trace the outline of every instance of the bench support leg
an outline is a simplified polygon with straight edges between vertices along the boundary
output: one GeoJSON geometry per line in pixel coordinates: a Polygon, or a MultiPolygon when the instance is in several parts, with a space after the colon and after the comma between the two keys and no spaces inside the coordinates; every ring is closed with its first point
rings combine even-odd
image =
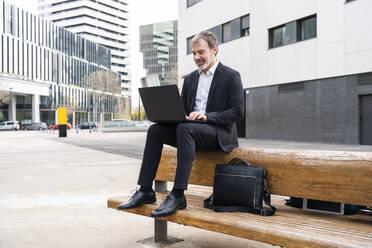
{"type": "Polygon", "coordinates": [[[159,220],[155,219],[154,228],[155,226],[154,241],[157,242],[163,242],[168,240],[167,233],[167,221],[161,220],[159,220]]]}
{"type": "MultiPolygon", "coordinates": [[[[154,241],[157,242],[163,242],[168,240],[167,233],[167,221],[155,219],[154,227],[155,233],[154,241]]],[[[167,191],[167,182],[163,181],[157,181],[156,179],[155,184],[155,191],[158,192],[163,192],[167,191]]]]}
{"type": "Polygon", "coordinates": [[[167,182],[165,181],[161,181],[155,180],[155,192],[166,192],[167,190],[167,182]]]}

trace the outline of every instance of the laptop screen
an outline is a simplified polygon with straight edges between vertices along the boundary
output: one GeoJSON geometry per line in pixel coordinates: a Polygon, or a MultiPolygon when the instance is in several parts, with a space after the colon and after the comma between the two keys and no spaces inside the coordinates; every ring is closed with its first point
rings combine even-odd
{"type": "Polygon", "coordinates": [[[147,87],[143,88],[139,88],[139,93],[148,119],[153,122],[179,122],[186,121],[186,117],[183,104],[179,92],[177,85],[167,85],[165,86],[147,87]]]}

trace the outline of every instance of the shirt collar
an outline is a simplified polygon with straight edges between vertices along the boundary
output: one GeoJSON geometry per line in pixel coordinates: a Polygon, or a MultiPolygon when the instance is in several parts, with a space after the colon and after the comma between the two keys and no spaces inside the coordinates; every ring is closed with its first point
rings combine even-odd
{"type": "MultiPolygon", "coordinates": [[[[205,75],[210,76],[208,75],[212,75],[214,74],[217,67],[219,63],[219,61],[216,57],[216,60],[213,66],[209,69],[205,75]]],[[[200,69],[199,72],[201,74],[203,73],[200,69]]]]}

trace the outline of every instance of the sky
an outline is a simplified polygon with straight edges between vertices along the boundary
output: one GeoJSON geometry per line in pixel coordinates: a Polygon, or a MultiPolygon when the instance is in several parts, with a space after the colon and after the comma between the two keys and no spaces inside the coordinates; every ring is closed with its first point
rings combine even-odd
{"type": "MultiPolygon", "coordinates": [[[[146,75],[143,68],[142,59],[142,53],[139,52],[139,25],[142,25],[178,19],[178,0],[130,0],[130,19],[130,48],[131,58],[130,58],[132,77],[132,109],[138,107],[138,86],[140,83],[140,78],[146,75]]],[[[19,7],[35,14],[37,14],[37,0],[5,0],[6,2],[17,5],[19,7]]]]}

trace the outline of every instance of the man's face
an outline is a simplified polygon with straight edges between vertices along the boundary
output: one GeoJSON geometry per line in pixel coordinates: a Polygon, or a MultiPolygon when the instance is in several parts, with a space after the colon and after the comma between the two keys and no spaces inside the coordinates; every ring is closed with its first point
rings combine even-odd
{"type": "Polygon", "coordinates": [[[208,45],[208,44],[205,40],[201,39],[196,43],[192,45],[192,49],[194,62],[195,62],[199,69],[203,71],[208,68],[213,61],[214,61],[216,53],[217,53],[217,49],[216,47],[211,49],[208,45]]]}

